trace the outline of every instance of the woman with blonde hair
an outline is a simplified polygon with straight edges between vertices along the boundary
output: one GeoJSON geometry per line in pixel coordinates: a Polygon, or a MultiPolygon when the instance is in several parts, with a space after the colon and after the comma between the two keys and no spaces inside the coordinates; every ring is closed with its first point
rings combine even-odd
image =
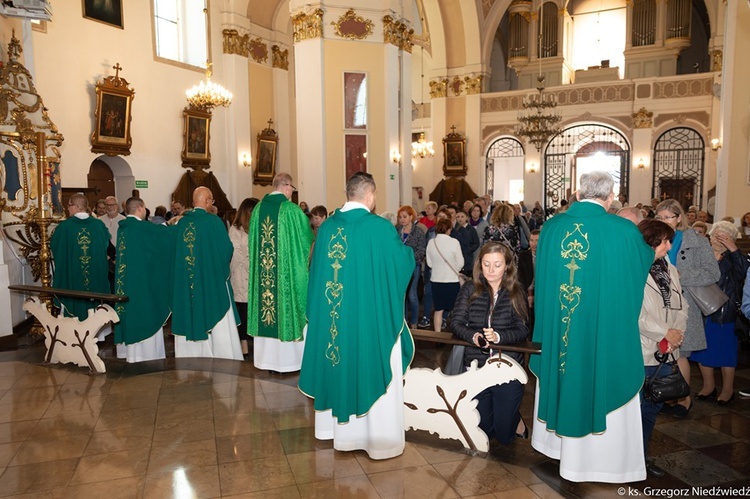
{"type": "MultiPolygon", "coordinates": [[[[720,270],[713,252],[707,239],[698,235],[694,230],[688,227],[683,209],[680,203],[673,199],[667,199],[657,205],[655,218],[668,224],[675,232],[668,255],[670,262],[678,269],[680,284],[682,289],[688,286],[705,286],[716,283],[720,277],[720,270]]],[[[686,381],[690,382],[690,365],[687,358],[694,352],[705,349],[707,345],[704,328],[704,319],[698,307],[687,292],[684,297],[689,306],[687,324],[681,349],[681,356],[678,363],[681,372],[686,381]]],[[[665,406],[662,411],[671,413],[675,417],[682,419],[687,416],[693,404],[689,396],[671,407],[665,406]]]]}
{"type": "Polygon", "coordinates": [[[482,241],[483,244],[489,241],[497,241],[505,244],[512,249],[516,256],[520,251],[520,236],[519,229],[514,222],[514,212],[512,206],[505,204],[500,204],[492,212],[489,226],[485,229],[482,241]]]}

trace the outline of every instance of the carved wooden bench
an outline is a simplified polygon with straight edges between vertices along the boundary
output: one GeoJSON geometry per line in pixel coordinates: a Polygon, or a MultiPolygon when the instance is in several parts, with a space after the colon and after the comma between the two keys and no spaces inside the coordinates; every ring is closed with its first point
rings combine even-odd
{"type": "MultiPolygon", "coordinates": [[[[501,352],[537,353],[541,353],[541,344],[529,341],[508,345],[489,345],[495,350],[499,350],[501,354],[500,358],[491,358],[482,368],[478,368],[475,360],[467,371],[457,375],[447,376],[439,369],[411,368],[404,377],[405,429],[424,430],[437,434],[441,438],[458,439],[466,448],[474,451],[487,452],[489,448],[489,440],[485,433],[479,428],[480,416],[476,408],[475,396],[488,387],[516,380],[524,384],[529,380],[523,367],[517,361],[501,352]]],[[[475,346],[454,337],[451,333],[417,329],[411,329],[414,340],[455,345],[475,346]]]]}
{"type": "Polygon", "coordinates": [[[58,288],[24,285],[10,285],[9,290],[29,294],[88,299],[99,304],[84,322],[74,317],[53,316],[39,297],[32,296],[25,301],[23,308],[41,324],[47,350],[45,357],[45,363],[73,363],[82,367],[88,367],[91,373],[106,373],[105,364],[98,354],[97,338],[103,327],[111,322],[118,322],[119,318],[114,309],[105,303],[115,303],[128,301],[128,297],[104,293],[94,293],[58,288]]]}

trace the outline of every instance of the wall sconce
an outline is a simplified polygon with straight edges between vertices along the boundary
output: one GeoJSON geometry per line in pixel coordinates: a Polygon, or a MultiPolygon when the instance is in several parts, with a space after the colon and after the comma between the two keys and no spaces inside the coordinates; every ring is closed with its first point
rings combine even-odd
{"type": "Polygon", "coordinates": [[[252,164],[252,158],[249,158],[247,154],[245,152],[242,157],[242,166],[246,168],[251,168],[252,164]]]}
{"type": "Polygon", "coordinates": [[[713,138],[711,141],[711,146],[712,150],[716,151],[722,147],[720,140],[717,138],[713,138]]]}
{"type": "Polygon", "coordinates": [[[636,169],[645,169],[646,166],[643,158],[641,158],[638,163],[636,167],[638,168],[636,169]]]}
{"type": "Polygon", "coordinates": [[[397,164],[401,162],[402,157],[399,151],[395,150],[394,149],[391,153],[391,156],[392,162],[397,164]]]}
{"type": "Polygon", "coordinates": [[[536,168],[534,163],[530,163],[530,165],[528,169],[528,172],[532,174],[536,173],[536,168]]]}

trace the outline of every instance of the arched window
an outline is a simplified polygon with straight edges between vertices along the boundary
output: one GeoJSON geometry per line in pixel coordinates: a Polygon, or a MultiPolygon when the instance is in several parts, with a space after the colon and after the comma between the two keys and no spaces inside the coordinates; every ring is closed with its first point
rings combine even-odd
{"type": "Polygon", "coordinates": [[[671,198],[679,201],[686,210],[691,204],[701,206],[703,195],[703,183],[705,152],[705,142],[699,133],[693,129],[685,127],[677,127],[666,131],[657,140],[654,147],[654,158],[652,196],[662,200],[671,198]]]}

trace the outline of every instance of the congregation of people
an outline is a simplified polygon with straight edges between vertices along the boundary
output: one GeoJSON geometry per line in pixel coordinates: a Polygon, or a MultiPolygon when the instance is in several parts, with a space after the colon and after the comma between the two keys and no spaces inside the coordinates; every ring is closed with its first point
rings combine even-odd
{"type": "MultiPolygon", "coordinates": [[[[315,438],[333,441],[335,450],[365,450],[373,460],[399,456],[405,448],[402,377],[411,362],[415,348],[410,329],[446,330],[465,343],[458,372],[500,356],[499,346],[533,341],[541,344],[541,355],[502,354],[530,371],[536,378],[533,417],[528,423],[519,415],[525,387],[518,381],[491,385],[476,396],[481,430],[501,445],[510,445],[516,438],[529,439],[534,449],[560,462],[560,476],[571,481],[625,483],[665,474],[648,456],[648,444],[659,413],[685,420],[696,403],[731,404],[736,395],[750,397],[750,387],[735,390],[734,381],[741,338],[749,339],[750,287],[748,255],[738,248],[737,238],[750,238],[750,211],[735,225],[733,218],[711,221],[707,211],[669,199],[631,206],[615,200],[613,179],[605,172],[583,174],[575,194],[556,210],[492,200],[488,195],[449,205],[400,206],[396,213],[375,214],[376,185],[371,175],[356,173],[346,184],[347,203],[335,210],[291,202],[296,188],[289,173],[278,173],[266,197],[244,199],[228,225],[212,211],[213,195],[206,186],[195,189],[190,206],[176,199],[169,208],[157,206],[151,218],[137,195],[124,202],[123,214],[114,196],[97,202],[90,212],[85,195],[75,193],[68,202],[69,217],[59,224],[51,240],[55,287],[128,296],[115,306],[121,321],[113,326],[117,355],[132,363],[165,358],[164,328],[170,319],[176,357],[202,357],[252,361],[257,369],[278,373],[299,372],[299,390],[315,401],[315,438]],[[645,397],[645,380],[668,375],[661,363],[671,355],[687,383],[696,365],[703,381],[687,396],[666,404],[645,397]],[[717,285],[728,299],[715,311],[705,316],[690,289],[717,285]]],[[[64,314],[84,319],[91,304],[81,299],[62,298],[56,303],[64,314]]]]}

